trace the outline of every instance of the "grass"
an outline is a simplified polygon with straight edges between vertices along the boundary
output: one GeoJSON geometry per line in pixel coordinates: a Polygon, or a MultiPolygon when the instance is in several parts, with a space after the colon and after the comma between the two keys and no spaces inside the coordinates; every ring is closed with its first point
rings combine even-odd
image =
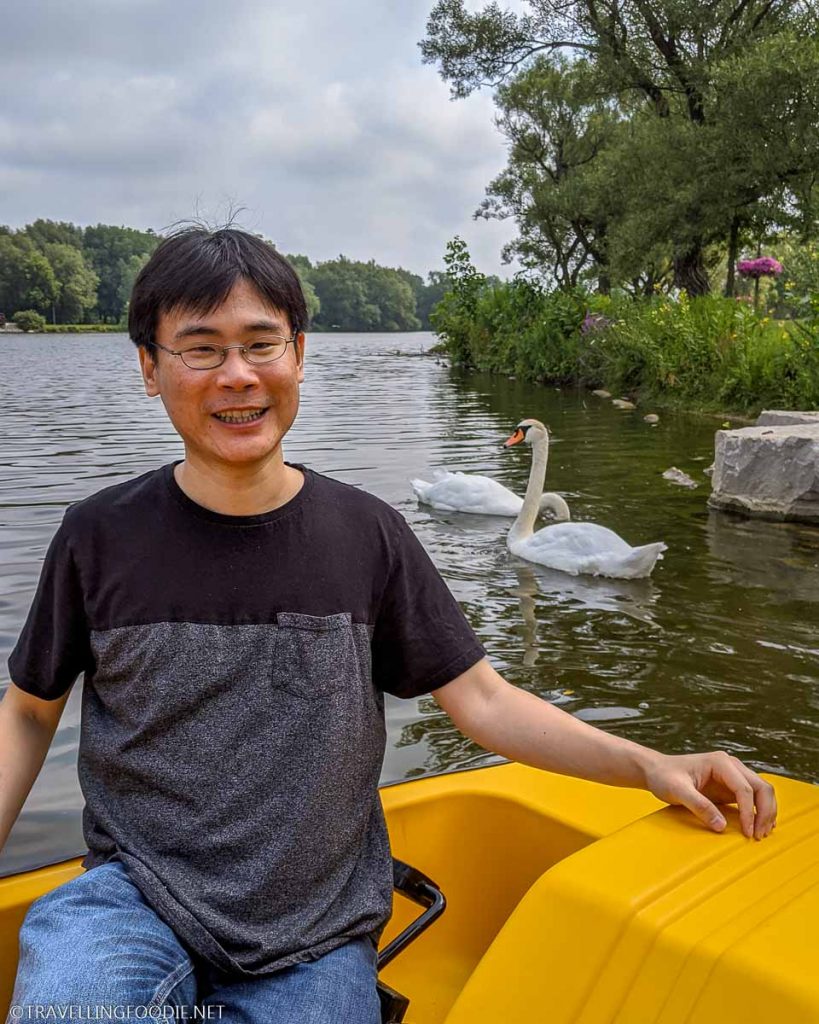
{"type": "Polygon", "coordinates": [[[127,325],[121,324],[117,325],[107,324],[47,324],[41,333],[57,334],[58,333],[120,333],[127,332],[127,325]]]}

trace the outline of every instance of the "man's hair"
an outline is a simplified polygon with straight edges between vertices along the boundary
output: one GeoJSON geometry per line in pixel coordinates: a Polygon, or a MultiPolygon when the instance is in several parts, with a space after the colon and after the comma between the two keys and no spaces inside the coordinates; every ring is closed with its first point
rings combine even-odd
{"type": "Polygon", "coordinates": [[[129,306],[128,329],[131,340],[138,346],[153,347],[160,315],[179,308],[203,316],[222,304],[238,281],[244,280],[253,285],[263,299],[272,307],[285,314],[294,333],[306,330],[308,322],[307,307],[300,281],[294,269],[272,245],[246,232],[233,228],[213,230],[198,226],[183,228],[162,241],[135,280],[129,306]]]}

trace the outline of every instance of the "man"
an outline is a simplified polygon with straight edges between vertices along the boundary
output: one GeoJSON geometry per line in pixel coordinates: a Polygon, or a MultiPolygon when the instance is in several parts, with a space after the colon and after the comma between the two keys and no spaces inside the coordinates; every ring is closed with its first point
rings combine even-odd
{"type": "Polygon", "coordinates": [[[79,772],[85,799],[86,872],[32,904],[21,931],[15,1005],[219,1006],[227,1020],[375,1024],[375,945],[391,908],[391,863],[377,784],[384,747],[383,694],[432,694],[461,730],[486,748],[524,763],[615,785],[645,787],[663,800],[684,805],[716,832],[726,826],[716,804],[736,801],[744,835],[763,838],[776,822],[773,789],[739,761],[723,753],[668,756],[604,733],[504,681],[492,668],[457,604],[403,519],[390,506],[363,492],[283,460],[282,441],[296,417],[304,371],[306,307],[296,274],[271,247],[242,231],[190,229],[162,242],[135,282],[128,320],[148,395],[160,397],[185,446],[185,459],[94,494],[69,508],[48,550],[34,604],[9,664],[12,682],[0,709],[0,844],[4,842],[45,756],[72,683],[85,672],[79,772]]]}

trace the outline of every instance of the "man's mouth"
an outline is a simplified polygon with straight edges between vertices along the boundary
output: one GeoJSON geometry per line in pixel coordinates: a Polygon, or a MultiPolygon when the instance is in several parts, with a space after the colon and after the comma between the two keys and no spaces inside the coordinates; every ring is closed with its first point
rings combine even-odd
{"type": "Polygon", "coordinates": [[[213,414],[220,422],[227,423],[249,423],[259,419],[267,412],[268,407],[258,408],[229,410],[213,414]]]}

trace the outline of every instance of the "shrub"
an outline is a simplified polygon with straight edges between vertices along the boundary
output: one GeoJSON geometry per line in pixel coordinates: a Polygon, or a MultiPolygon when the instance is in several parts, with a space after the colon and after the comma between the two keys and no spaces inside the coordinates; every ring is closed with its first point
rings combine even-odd
{"type": "Polygon", "coordinates": [[[591,295],[580,290],[546,292],[529,282],[517,280],[497,285],[474,287],[467,302],[453,289],[436,308],[435,326],[454,364],[560,384],[571,383],[649,398],[654,402],[717,410],[753,412],[765,406],[813,408],[819,404],[819,295],[803,321],[782,322],[758,315],[749,304],[713,295],[689,299],[684,292],[676,299],[661,295],[636,301],[624,294],[609,296],[591,295]]]}
{"type": "Polygon", "coordinates": [[[34,310],[22,310],[15,313],[11,320],[24,332],[34,331],[35,332],[42,332],[46,325],[45,318],[40,314],[34,310]]]}

